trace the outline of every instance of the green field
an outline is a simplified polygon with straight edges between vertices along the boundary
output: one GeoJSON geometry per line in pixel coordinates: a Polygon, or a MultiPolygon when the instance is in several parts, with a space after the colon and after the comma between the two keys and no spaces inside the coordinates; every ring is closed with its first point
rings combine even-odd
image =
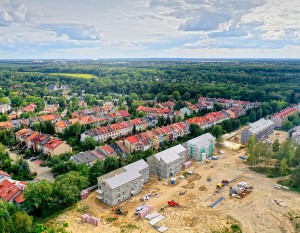
{"type": "Polygon", "coordinates": [[[49,75],[62,76],[76,78],[82,78],[86,79],[97,78],[97,76],[91,74],[75,73],[49,73],[49,75]]]}

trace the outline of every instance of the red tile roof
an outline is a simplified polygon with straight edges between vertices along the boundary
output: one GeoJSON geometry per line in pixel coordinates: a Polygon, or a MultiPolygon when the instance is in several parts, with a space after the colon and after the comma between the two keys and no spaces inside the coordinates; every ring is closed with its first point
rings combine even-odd
{"type": "Polygon", "coordinates": [[[64,142],[59,139],[53,139],[49,141],[45,144],[45,148],[46,147],[51,150],[53,150],[63,143],[64,142]]]}
{"type": "Polygon", "coordinates": [[[128,111],[124,110],[120,110],[119,113],[122,117],[130,117],[130,113],[129,115],[128,111]]]}
{"type": "Polygon", "coordinates": [[[24,202],[25,200],[24,195],[24,191],[21,191],[14,199],[15,202],[20,203],[24,202]]]}
{"type": "Polygon", "coordinates": [[[22,191],[22,189],[18,187],[14,184],[15,183],[10,181],[6,179],[0,183],[0,196],[4,202],[8,202],[11,198],[17,194],[17,193],[22,191]]]}
{"type": "Polygon", "coordinates": [[[134,136],[130,136],[126,138],[130,143],[135,144],[133,143],[138,143],[138,141],[134,136]]]}
{"type": "Polygon", "coordinates": [[[0,171],[0,175],[2,175],[6,176],[11,177],[11,175],[1,170],[0,171]]]}

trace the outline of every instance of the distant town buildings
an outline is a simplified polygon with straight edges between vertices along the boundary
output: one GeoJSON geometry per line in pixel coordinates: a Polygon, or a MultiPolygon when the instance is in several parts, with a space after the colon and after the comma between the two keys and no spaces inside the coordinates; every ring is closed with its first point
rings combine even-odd
{"type": "Polygon", "coordinates": [[[287,118],[291,115],[299,113],[300,109],[300,106],[294,106],[285,109],[275,114],[271,117],[271,121],[273,122],[275,127],[283,127],[284,122],[289,119],[287,118]]]}

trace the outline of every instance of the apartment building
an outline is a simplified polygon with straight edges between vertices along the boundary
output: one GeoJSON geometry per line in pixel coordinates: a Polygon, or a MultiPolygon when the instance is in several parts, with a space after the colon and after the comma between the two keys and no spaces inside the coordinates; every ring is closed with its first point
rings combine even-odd
{"type": "Polygon", "coordinates": [[[128,199],[132,196],[134,196],[141,192],[144,183],[149,182],[149,167],[147,163],[143,160],[138,161],[118,169],[102,176],[98,177],[98,187],[97,194],[98,192],[97,198],[104,203],[110,206],[115,206],[128,199]]]}
{"type": "Polygon", "coordinates": [[[187,156],[191,159],[202,161],[206,159],[211,156],[212,156],[214,147],[215,139],[210,133],[207,133],[195,138],[188,141],[187,142],[187,156]]]}
{"type": "Polygon", "coordinates": [[[266,120],[263,118],[249,125],[249,128],[243,131],[242,130],[241,139],[241,143],[246,143],[254,134],[256,141],[259,141],[268,138],[269,135],[273,133],[274,127],[274,123],[270,120],[266,120]]]}

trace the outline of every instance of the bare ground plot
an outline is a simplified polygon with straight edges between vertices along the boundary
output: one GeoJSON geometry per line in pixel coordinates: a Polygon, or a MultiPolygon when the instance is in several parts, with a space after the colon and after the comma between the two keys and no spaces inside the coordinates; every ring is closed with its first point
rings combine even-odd
{"type": "Polygon", "coordinates": [[[147,203],[153,206],[154,210],[165,216],[165,219],[157,224],[161,226],[164,225],[169,228],[169,232],[209,232],[221,230],[229,226],[233,223],[238,223],[243,227],[243,232],[252,233],[262,232],[267,233],[296,232],[294,227],[288,216],[291,212],[298,216],[300,215],[300,195],[290,192],[286,192],[272,188],[277,180],[267,178],[263,175],[254,172],[248,169],[246,165],[239,160],[238,156],[244,154],[243,150],[235,152],[231,151],[225,149],[225,154],[220,160],[214,161],[210,164],[203,165],[193,160],[193,166],[188,170],[192,170],[195,174],[183,179],[177,179],[177,184],[165,186],[163,182],[151,177],[151,181],[145,185],[142,193],[121,204],[120,207],[128,212],[127,216],[116,216],[110,207],[106,206],[96,199],[96,192],[92,193],[87,199],[79,202],[75,208],[59,216],[55,221],[58,222],[68,222],[69,226],[67,230],[74,233],[81,232],[87,233],[98,232],[158,232],[149,225],[148,221],[139,219],[134,215],[134,209],[142,203],[138,199],[149,191],[155,189],[159,195],[147,201],[147,203]],[[224,188],[222,192],[212,196],[214,192],[217,183],[224,179],[230,180],[238,176],[238,180],[231,185],[235,185],[240,181],[245,181],[254,186],[255,190],[243,199],[236,199],[229,197],[229,187],[224,188]],[[96,227],[85,223],[80,223],[80,216],[84,213],[88,213],[101,219],[100,227],[96,227]],[[181,207],[168,207],[166,202],[173,199],[180,203],[181,207]],[[208,206],[222,196],[226,198],[212,209],[208,206]],[[116,221],[110,223],[106,222],[108,217],[118,217],[116,221]],[[274,200],[284,200],[285,206],[278,205],[274,200]],[[179,195],[180,191],[186,191],[185,195],[179,195]],[[212,177],[212,182],[207,181],[207,177],[212,177]],[[213,197],[206,201],[211,196],[213,197]]]}

